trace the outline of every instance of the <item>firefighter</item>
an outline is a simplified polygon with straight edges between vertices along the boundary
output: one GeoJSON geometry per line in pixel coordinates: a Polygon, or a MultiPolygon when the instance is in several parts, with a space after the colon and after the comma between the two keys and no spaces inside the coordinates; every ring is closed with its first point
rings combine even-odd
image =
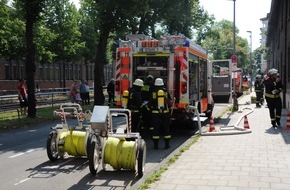
{"type": "Polygon", "coordinates": [[[254,85],[254,87],[256,95],[256,107],[259,108],[260,108],[263,103],[264,86],[263,82],[261,78],[261,75],[257,75],[256,78],[254,85]]]}
{"type": "Polygon", "coordinates": [[[128,109],[132,110],[131,111],[131,115],[132,127],[131,131],[133,132],[137,132],[140,120],[140,116],[142,103],[141,93],[141,89],[144,85],[143,82],[144,81],[140,79],[136,79],[133,84],[133,87],[129,89],[128,104],[128,109]]]}
{"type": "Polygon", "coordinates": [[[158,145],[159,141],[161,135],[163,135],[165,142],[165,149],[171,148],[170,147],[169,143],[171,138],[170,131],[170,115],[169,108],[171,107],[172,103],[171,99],[169,94],[164,86],[164,81],[160,78],[156,78],[154,85],[154,90],[153,88],[151,99],[150,97],[149,105],[148,105],[151,111],[151,117],[152,125],[154,129],[152,138],[154,143],[154,149],[159,149],[158,145]]]}
{"type": "Polygon", "coordinates": [[[146,79],[145,80],[144,86],[142,87],[141,92],[142,99],[143,101],[147,101],[147,103],[150,99],[151,92],[154,85],[154,79],[152,75],[147,75],[146,79]]]}
{"type": "Polygon", "coordinates": [[[141,95],[143,103],[142,110],[142,115],[141,136],[146,136],[150,138],[152,138],[153,128],[150,121],[151,121],[150,115],[151,117],[151,112],[148,106],[148,103],[150,99],[154,85],[154,77],[151,75],[147,75],[144,85],[141,90],[141,95]]]}
{"type": "Polygon", "coordinates": [[[277,76],[278,72],[277,70],[273,68],[268,71],[268,77],[264,80],[265,92],[265,97],[268,107],[270,115],[272,127],[277,128],[277,125],[280,126],[280,121],[282,109],[282,101],[280,96],[280,92],[282,91],[283,86],[281,82],[282,81],[277,81],[277,76]]]}

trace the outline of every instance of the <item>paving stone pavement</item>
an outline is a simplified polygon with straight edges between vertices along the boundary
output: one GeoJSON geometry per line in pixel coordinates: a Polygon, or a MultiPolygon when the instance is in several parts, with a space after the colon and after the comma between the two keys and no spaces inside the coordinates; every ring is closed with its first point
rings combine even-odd
{"type": "MultiPolygon", "coordinates": [[[[170,166],[168,170],[163,173],[160,180],[150,185],[151,190],[207,190],[290,190],[290,132],[283,129],[286,125],[287,110],[283,110],[281,121],[282,127],[274,130],[271,126],[269,112],[265,105],[260,108],[255,108],[255,104],[247,104],[250,100],[251,95],[247,95],[239,99],[239,107],[245,114],[248,108],[255,110],[247,116],[251,133],[234,135],[203,136],[178,158],[176,162],[170,166]]],[[[225,114],[220,121],[227,121],[224,125],[231,125],[236,123],[241,116],[238,112],[225,114]]],[[[243,127],[243,119],[238,126],[243,127]]],[[[224,124],[220,123],[215,126],[224,124]]]]}

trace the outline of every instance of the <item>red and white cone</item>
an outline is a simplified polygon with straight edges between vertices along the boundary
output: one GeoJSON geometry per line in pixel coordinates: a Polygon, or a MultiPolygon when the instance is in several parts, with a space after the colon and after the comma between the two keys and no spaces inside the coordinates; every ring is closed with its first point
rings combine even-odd
{"type": "Polygon", "coordinates": [[[212,115],[210,118],[210,125],[209,132],[211,132],[215,131],[214,121],[212,115]]]}
{"type": "Polygon", "coordinates": [[[250,129],[247,117],[247,115],[245,115],[244,118],[244,127],[245,131],[246,129],[250,129]]]}
{"type": "Polygon", "coordinates": [[[285,130],[290,130],[290,112],[288,112],[287,117],[286,125],[285,130]]]}

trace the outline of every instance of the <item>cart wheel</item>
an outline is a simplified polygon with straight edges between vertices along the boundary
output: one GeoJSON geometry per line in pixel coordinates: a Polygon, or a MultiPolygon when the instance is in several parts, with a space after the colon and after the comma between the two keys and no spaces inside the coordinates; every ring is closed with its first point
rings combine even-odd
{"type": "Polygon", "coordinates": [[[89,154],[89,153],[92,140],[92,137],[94,133],[89,133],[88,136],[86,144],[86,153],[87,159],[89,154]]]}
{"type": "Polygon", "coordinates": [[[138,172],[138,176],[141,177],[143,176],[145,170],[146,154],[146,144],[144,140],[142,140],[144,139],[140,140],[140,145],[138,145],[138,155],[137,160],[138,158],[137,162],[138,166],[137,165],[138,172]]]}
{"type": "Polygon", "coordinates": [[[92,175],[96,175],[97,172],[100,164],[100,160],[101,156],[100,149],[101,147],[100,140],[99,136],[97,136],[94,134],[92,134],[91,138],[91,142],[90,142],[88,154],[89,166],[90,171],[92,175]]]}
{"type": "Polygon", "coordinates": [[[57,143],[56,139],[57,137],[57,133],[55,131],[51,131],[49,134],[47,141],[47,147],[46,145],[47,150],[47,154],[49,159],[51,160],[49,161],[55,161],[57,160],[59,155],[58,153],[57,146],[58,146],[57,143]]]}

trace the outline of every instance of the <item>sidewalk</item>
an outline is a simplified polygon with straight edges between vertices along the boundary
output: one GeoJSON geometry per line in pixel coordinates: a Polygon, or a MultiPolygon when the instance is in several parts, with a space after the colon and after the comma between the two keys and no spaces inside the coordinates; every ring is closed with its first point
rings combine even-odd
{"type": "MultiPolygon", "coordinates": [[[[248,116],[248,122],[252,132],[247,134],[231,135],[203,136],[186,151],[182,153],[178,160],[170,166],[168,170],[163,173],[160,180],[150,185],[150,189],[183,190],[268,190],[272,189],[283,190],[290,190],[290,132],[285,131],[284,128],[272,129],[268,109],[265,105],[260,108],[255,108],[255,104],[246,105],[252,95],[244,95],[239,101],[239,109],[249,107],[255,110],[248,116]]],[[[236,111],[232,114],[225,114],[220,121],[231,121],[226,125],[231,125],[239,120],[240,116],[236,111]]],[[[283,110],[281,121],[282,127],[286,126],[287,111],[283,110]]],[[[244,119],[239,123],[243,128],[244,119]]]]}

